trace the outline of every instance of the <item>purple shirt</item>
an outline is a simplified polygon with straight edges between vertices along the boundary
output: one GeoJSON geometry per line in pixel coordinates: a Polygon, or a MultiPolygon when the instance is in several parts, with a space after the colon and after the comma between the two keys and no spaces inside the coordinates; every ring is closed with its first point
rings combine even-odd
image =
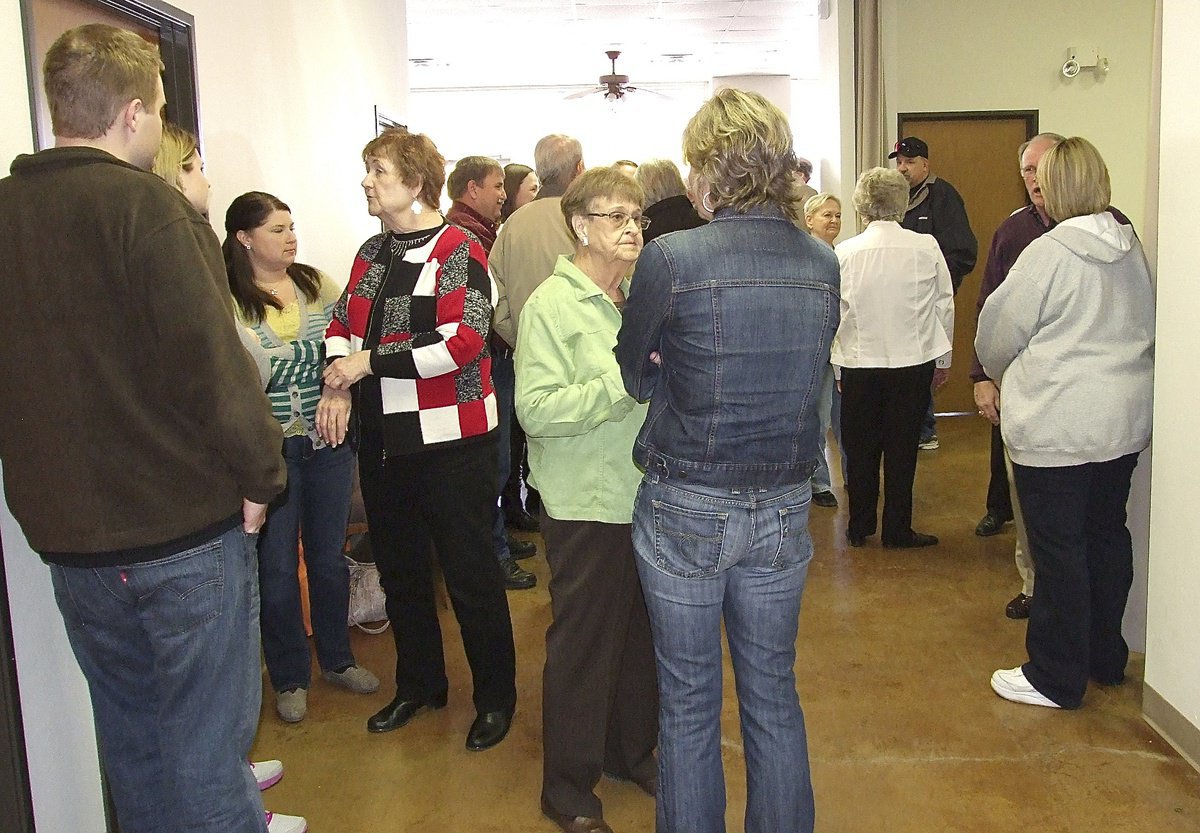
{"type": "MultiPolygon", "coordinates": [[[[1035,207],[1031,204],[1012,214],[1000,224],[993,236],[977,302],[977,318],[987,299],[1003,282],[1020,255],[1030,243],[1057,225],[1052,219],[1048,225],[1044,224],[1035,207]]],[[[973,364],[969,375],[973,382],[989,380],[977,356],[973,356],[973,364]]],[[[1120,211],[1110,206],[1108,210],[1119,223],[1132,226],[1131,221],[1120,211]]]]}

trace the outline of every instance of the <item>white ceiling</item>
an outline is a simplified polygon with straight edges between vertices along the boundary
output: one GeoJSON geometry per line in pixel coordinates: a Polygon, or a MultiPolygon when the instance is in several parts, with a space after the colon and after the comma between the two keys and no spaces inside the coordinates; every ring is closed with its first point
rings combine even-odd
{"type": "Polygon", "coordinates": [[[810,78],[815,74],[817,10],[822,0],[613,0],[407,0],[408,52],[411,63],[410,83],[413,89],[528,86],[585,87],[611,71],[605,50],[621,49],[616,72],[629,75],[633,85],[706,81],[717,75],[768,73],[810,78]]]}

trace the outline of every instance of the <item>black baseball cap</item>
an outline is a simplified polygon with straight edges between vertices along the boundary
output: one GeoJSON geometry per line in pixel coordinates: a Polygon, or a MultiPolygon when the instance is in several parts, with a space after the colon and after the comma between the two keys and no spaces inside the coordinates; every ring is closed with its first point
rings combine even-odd
{"type": "Polygon", "coordinates": [[[927,144],[921,139],[914,137],[906,137],[895,144],[893,152],[888,155],[888,159],[893,159],[900,155],[911,158],[920,157],[929,158],[929,152],[927,144]]]}

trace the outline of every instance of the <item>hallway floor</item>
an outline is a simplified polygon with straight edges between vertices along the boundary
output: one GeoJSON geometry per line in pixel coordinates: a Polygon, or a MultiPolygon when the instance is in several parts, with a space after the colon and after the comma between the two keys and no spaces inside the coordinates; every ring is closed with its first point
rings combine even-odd
{"type": "MultiPolygon", "coordinates": [[[[1140,716],[1143,658],[1133,654],[1125,684],[1114,688],[1090,687],[1082,710],[1067,712],[1005,702],[991,692],[991,671],[1023,662],[1025,624],[1004,618],[1004,604],[1020,589],[1013,562],[1012,525],[990,539],[973,535],[987,487],[987,424],[973,417],[939,419],[940,449],[919,456],[914,527],[940,536],[941,545],[921,551],[882,550],[876,536],[861,550],[844,545],[845,495],[838,510],[812,507],[811,528],[817,548],[803,601],[796,672],[808,728],[819,833],[1001,833],[1032,830],[1044,833],[1194,833],[1200,829],[1200,777],[1140,716]]],[[[387,735],[369,735],[364,720],[392,698],[392,636],[352,634],[358,660],[385,680],[380,692],[364,697],[333,688],[315,673],[306,721],[288,726],[275,717],[272,692],[266,691],[254,757],[283,759],[286,777],[263,795],[268,809],[307,816],[313,833],[538,833],[558,830],[539,814],[541,672],[549,610],[546,561],[540,553],[520,563],[539,577],[537,589],[508,593],[517,642],[519,706],[510,737],[490,751],[470,754],[462,745],[473,717],[468,674],[452,613],[442,611],[451,694],[447,709],[419,714],[408,726],[387,735]]],[[[745,783],[732,674],[726,661],[724,721],[728,833],[742,831],[745,783]]],[[[654,802],[633,785],[603,781],[597,790],[615,833],[652,833],[654,802]]]]}

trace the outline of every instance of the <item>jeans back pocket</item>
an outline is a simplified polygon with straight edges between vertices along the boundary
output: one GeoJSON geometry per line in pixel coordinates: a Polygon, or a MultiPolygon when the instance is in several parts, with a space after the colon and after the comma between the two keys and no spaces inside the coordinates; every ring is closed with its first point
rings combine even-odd
{"type": "Polygon", "coordinates": [[[668,574],[683,578],[699,578],[715,574],[720,566],[729,514],[724,512],[708,511],[675,506],[661,500],[653,500],[655,561],[659,569],[668,574]]]}

